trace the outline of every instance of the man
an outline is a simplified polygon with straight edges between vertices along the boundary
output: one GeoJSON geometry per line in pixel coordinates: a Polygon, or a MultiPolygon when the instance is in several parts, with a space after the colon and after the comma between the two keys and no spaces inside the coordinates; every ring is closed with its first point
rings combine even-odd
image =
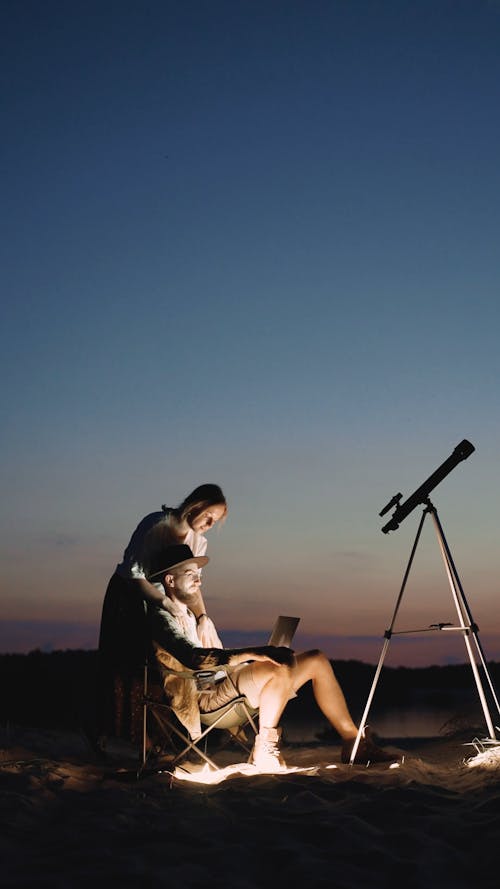
{"type": "MultiPolygon", "coordinates": [[[[176,714],[193,739],[201,734],[200,712],[211,712],[234,698],[234,687],[247,698],[251,706],[259,709],[259,732],[256,738],[251,760],[260,771],[275,771],[284,765],[279,746],[281,732],[279,721],[287,703],[307,681],[311,681],[315,699],[321,711],[342,738],[342,762],[349,762],[358,730],[349,713],[345,699],[329,660],[321,651],[313,650],[295,655],[290,648],[268,646],[240,649],[224,649],[212,621],[204,614],[196,619],[189,606],[197,598],[200,588],[200,568],[208,562],[208,557],[195,557],[187,545],[167,546],[154,555],[148,577],[149,582],[162,584],[165,594],[163,604],[148,603],[148,617],[153,645],[163,676],[166,693],[176,714]],[[231,672],[209,689],[198,690],[194,681],[169,674],[168,670],[210,670],[223,666],[231,672]]],[[[375,744],[366,730],[360,741],[355,759],[355,763],[388,762],[396,759],[375,744]]]]}

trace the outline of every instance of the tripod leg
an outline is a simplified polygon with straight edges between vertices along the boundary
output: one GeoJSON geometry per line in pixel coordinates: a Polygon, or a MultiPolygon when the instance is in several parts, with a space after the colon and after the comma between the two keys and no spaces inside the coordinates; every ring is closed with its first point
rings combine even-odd
{"type": "Polygon", "coordinates": [[[372,703],[376,688],[390,640],[390,637],[386,635],[376,671],[370,692],[368,696],[363,715],[359,726],[358,731],[351,753],[349,765],[353,765],[367,720],[369,711],[372,703]]]}
{"type": "Polygon", "coordinates": [[[484,673],[487,679],[490,690],[493,700],[494,700],[498,715],[500,716],[500,704],[488,670],[485,658],[479,639],[476,629],[473,627],[471,631],[475,642],[478,653],[484,673]]]}
{"type": "Polygon", "coordinates": [[[350,765],[353,764],[367,720],[369,712],[390,640],[395,622],[401,603],[403,595],[413,561],[425,518],[427,514],[427,509],[425,509],[421,517],[414,542],[403,578],[402,584],[397,599],[389,629],[385,633],[385,638],[375,675],[362,718],[358,729],[358,733],[351,754],[350,761],[350,765]]]}
{"type": "Polygon", "coordinates": [[[439,544],[459,620],[477,688],[487,727],[492,739],[496,739],[496,735],[477,664],[470,641],[470,635],[472,632],[479,655],[480,660],[499,714],[500,710],[499,704],[477,633],[477,627],[474,621],[469,607],[438,517],[436,509],[432,506],[431,511],[435,526],[439,544]]]}

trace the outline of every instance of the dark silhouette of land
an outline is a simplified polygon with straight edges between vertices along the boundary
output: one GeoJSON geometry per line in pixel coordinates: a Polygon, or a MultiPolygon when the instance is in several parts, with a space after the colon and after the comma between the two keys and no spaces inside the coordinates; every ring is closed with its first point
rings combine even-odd
{"type": "MultiPolygon", "coordinates": [[[[0,654],[1,720],[3,724],[77,730],[81,729],[91,718],[97,680],[97,651],[68,650],[45,653],[37,650],[27,654],[0,654]]],[[[448,666],[432,666],[424,668],[384,667],[377,686],[375,699],[378,707],[406,707],[413,702],[418,702],[419,706],[447,706],[457,701],[463,702],[464,711],[472,706],[479,712],[479,701],[470,663],[448,666]]],[[[359,720],[373,681],[376,666],[353,660],[331,661],[355,718],[359,720]]],[[[309,713],[317,712],[309,686],[305,686],[287,708],[288,713],[299,718],[307,718],[309,713]]],[[[488,662],[488,668],[493,683],[497,688],[500,681],[500,662],[488,662]]]]}

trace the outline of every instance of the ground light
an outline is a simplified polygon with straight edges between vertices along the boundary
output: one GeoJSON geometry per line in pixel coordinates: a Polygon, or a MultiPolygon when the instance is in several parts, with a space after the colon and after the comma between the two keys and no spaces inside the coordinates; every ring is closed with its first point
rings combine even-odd
{"type": "MultiPolygon", "coordinates": [[[[218,784],[231,777],[242,777],[253,778],[268,775],[282,776],[292,774],[298,774],[316,776],[320,770],[338,770],[337,764],[317,765],[302,767],[293,767],[281,766],[272,771],[266,772],[259,771],[256,767],[248,763],[238,763],[221,768],[213,769],[207,763],[197,770],[189,771],[178,766],[172,772],[165,770],[160,773],[168,774],[172,777],[186,782],[210,785],[218,784]]],[[[395,762],[390,765],[389,769],[398,769],[403,763],[395,762]]]]}

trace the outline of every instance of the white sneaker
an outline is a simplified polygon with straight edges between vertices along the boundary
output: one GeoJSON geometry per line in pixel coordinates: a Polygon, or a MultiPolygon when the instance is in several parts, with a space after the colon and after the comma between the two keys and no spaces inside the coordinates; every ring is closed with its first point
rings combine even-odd
{"type": "Polygon", "coordinates": [[[251,755],[250,762],[261,772],[277,772],[286,767],[286,763],[281,755],[279,746],[281,735],[281,728],[261,728],[259,734],[256,735],[254,747],[251,755]]]}

